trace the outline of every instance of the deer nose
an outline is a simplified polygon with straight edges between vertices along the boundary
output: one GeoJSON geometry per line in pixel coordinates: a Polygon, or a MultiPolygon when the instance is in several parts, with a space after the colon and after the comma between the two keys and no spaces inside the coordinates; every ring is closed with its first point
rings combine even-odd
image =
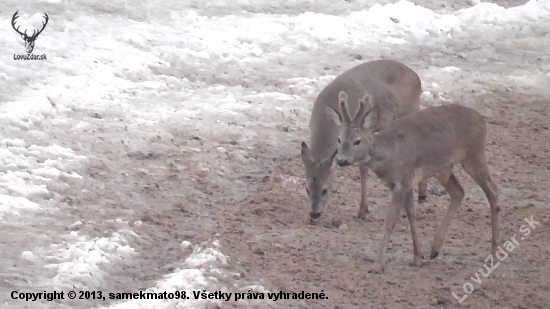
{"type": "Polygon", "coordinates": [[[341,167],[349,166],[350,164],[351,163],[347,160],[339,160],[338,159],[337,164],[341,167]]]}
{"type": "Polygon", "coordinates": [[[316,219],[320,217],[321,213],[319,212],[310,212],[310,216],[312,219],[316,219]]]}

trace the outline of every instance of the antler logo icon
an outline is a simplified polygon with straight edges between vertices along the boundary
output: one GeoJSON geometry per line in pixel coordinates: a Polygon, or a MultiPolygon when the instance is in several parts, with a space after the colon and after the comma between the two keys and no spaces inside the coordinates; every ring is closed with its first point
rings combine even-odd
{"type": "Polygon", "coordinates": [[[44,13],[45,22],[43,22],[43,24],[42,29],[38,30],[33,30],[33,34],[29,36],[26,29],[23,33],[19,31],[19,25],[16,29],[16,27],[15,23],[17,18],[19,18],[17,10],[13,15],[11,23],[13,28],[17,33],[21,35],[21,36],[25,42],[25,44],[26,50],[28,54],[32,53],[33,50],[35,45],[35,41],[39,34],[43,31],[47,24],[49,20],[48,14],[44,13]]]}

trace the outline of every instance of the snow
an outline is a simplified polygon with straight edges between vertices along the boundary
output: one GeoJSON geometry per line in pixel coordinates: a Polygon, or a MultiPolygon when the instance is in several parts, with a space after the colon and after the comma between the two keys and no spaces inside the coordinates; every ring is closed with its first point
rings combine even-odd
{"type": "MultiPolygon", "coordinates": [[[[96,287],[101,286],[102,281],[105,280],[106,273],[103,267],[106,264],[122,264],[127,263],[133,258],[136,253],[134,249],[127,245],[127,236],[135,236],[136,234],[127,228],[114,233],[109,237],[97,237],[91,238],[76,231],[63,236],[65,240],[63,243],[55,244],[50,244],[48,248],[36,248],[37,255],[47,263],[46,268],[53,271],[53,277],[42,284],[45,286],[50,286],[60,290],[73,288],[96,287]]],[[[72,227],[80,225],[77,221],[72,227]]]]}
{"type": "MultiPolygon", "coordinates": [[[[223,270],[219,268],[226,264],[227,257],[217,250],[218,246],[215,241],[207,248],[203,248],[198,245],[194,247],[193,251],[185,261],[183,267],[171,273],[164,276],[155,286],[144,291],[145,292],[161,293],[165,291],[171,293],[184,290],[189,292],[192,291],[212,291],[212,287],[216,285],[217,277],[223,277],[223,270]]],[[[107,307],[109,309],[125,309],[190,308],[206,308],[220,306],[224,306],[225,300],[197,299],[191,297],[187,300],[176,299],[168,300],[132,300],[107,307]]],[[[261,286],[256,285],[252,286],[247,286],[240,288],[236,285],[230,289],[226,287],[222,287],[216,290],[226,293],[233,291],[243,292],[252,291],[267,293],[267,290],[261,286]]],[[[266,300],[244,301],[240,300],[238,303],[243,307],[247,307],[251,305],[265,305],[266,300]]]]}
{"type": "MultiPolygon", "coordinates": [[[[41,208],[40,204],[34,202],[32,198],[48,198],[51,194],[46,185],[52,181],[63,183],[63,177],[76,178],[81,177],[72,170],[80,167],[82,162],[86,162],[86,157],[77,155],[72,150],[54,144],[46,146],[34,145],[22,139],[0,139],[0,220],[8,218],[12,215],[20,215],[21,211],[41,208]]],[[[6,126],[11,124],[7,121],[6,126]]]]}
{"type": "MultiPolygon", "coordinates": [[[[548,97],[550,66],[541,60],[548,45],[547,33],[550,23],[550,0],[532,0],[521,6],[505,8],[495,3],[473,1],[471,7],[454,10],[449,8],[452,1],[445,1],[447,9],[434,9],[430,2],[400,0],[396,2],[358,1],[351,10],[344,1],[331,7],[333,1],[321,0],[283,4],[265,0],[190,2],[186,4],[168,0],[148,4],[141,1],[74,1],[42,0],[32,5],[21,5],[19,23],[22,29],[42,26],[43,10],[47,9],[51,21],[36,42],[35,54],[47,53],[48,61],[14,61],[10,55],[24,53],[23,42],[10,26],[0,28],[6,52],[0,63],[0,225],[17,222],[21,234],[31,233],[30,224],[38,216],[54,213],[73,183],[88,177],[85,172],[96,150],[111,149],[112,144],[121,143],[130,151],[167,150],[174,135],[185,132],[209,141],[229,139],[251,148],[251,141],[268,136],[268,143],[280,143],[276,134],[269,135],[270,130],[285,127],[306,127],[312,100],[321,88],[343,70],[359,63],[355,55],[361,55],[361,61],[386,57],[404,61],[421,75],[423,83],[423,106],[444,104],[459,91],[468,106],[468,92],[484,92],[513,85],[520,92],[548,97]],[[489,70],[479,71],[478,64],[490,64],[489,70]],[[459,58],[471,60],[461,66],[459,58]]],[[[38,275],[40,289],[97,288],[109,279],[109,270],[139,258],[141,253],[132,247],[129,238],[140,238],[133,230],[143,228],[140,220],[131,225],[112,217],[122,229],[100,237],[76,231],[56,237],[64,241],[35,248],[15,247],[19,258],[41,266],[49,275],[38,275]]],[[[197,290],[217,287],[232,291],[252,289],[265,290],[261,285],[222,287],[216,286],[216,277],[227,275],[222,266],[228,262],[221,245],[203,248],[196,245],[178,270],[168,274],[147,291],[197,290]]],[[[227,150],[218,146],[219,158],[200,158],[201,147],[188,146],[180,151],[200,153],[191,157],[200,171],[226,175],[243,159],[240,153],[232,153],[235,166],[220,158],[227,150]]],[[[105,308],[202,308],[221,304],[213,301],[192,300],[185,302],[171,301],[132,301],[115,304],[105,308]]],[[[15,12],[19,2],[9,1],[0,5],[2,12],[15,12]]],[[[84,225],[76,214],[72,221],[63,223],[72,231],[84,225]]],[[[297,183],[298,179],[284,179],[283,186],[297,183]]],[[[4,26],[9,24],[11,17],[4,13],[2,19],[4,26]]],[[[183,240],[181,250],[190,248],[193,243],[183,240]]]]}

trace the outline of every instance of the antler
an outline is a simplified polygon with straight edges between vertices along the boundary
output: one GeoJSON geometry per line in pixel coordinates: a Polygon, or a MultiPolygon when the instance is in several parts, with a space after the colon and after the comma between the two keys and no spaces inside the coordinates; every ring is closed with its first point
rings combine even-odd
{"type": "Polygon", "coordinates": [[[43,22],[43,24],[42,29],[38,30],[33,30],[33,34],[30,36],[29,37],[26,33],[27,30],[26,29],[23,33],[19,31],[20,26],[19,25],[16,29],[15,25],[16,19],[19,18],[18,13],[18,11],[16,11],[13,16],[12,19],[11,23],[14,30],[21,35],[23,35],[28,38],[31,39],[36,38],[45,28],[48,23],[49,19],[49,15],[48,17],[47,13],[44,13],[45,22],[43,22]]]}
{"type": "Polygon", "coordinates": [[[18,17],[19,19],[19,16],[17,16],[18,12],[19,11],[16,11],[13,16],[12,19],[11,23],[14,30],[21,35],[25,35],[26,37],[26,30],[25,33],[21,33],[19,30],[19,27],[15,28],[15,22],[18,17]]]}
{"type": "Polygon", "coordinates": [[[49,19],[49,15],[48,17],[47,13],[44,13],[45,23],[43,21],[43,24],[42,29],[37,32],[35,31],[37,30],[33,30],[33,35],[31,37],[33,38],[38,36],[45,28],[48,23],[49,19]]]}
{"type": "Polygon", "coordinates": [[[359,100],[359,106],[357,110],[352,119],[352,122],[361,122],[364,116],[365,116],[365,112],[367,112],[373,108],[373,106],[371,98],[369,94],[366,94],[363,98],[359,100]]]}
{"type": "Polygon", "coordinates": [[[342,118],[344,124],[350,124],[352,119],[351,118],[348,107],[348,102],[347,104],[348,99],[347,94],[343,91],[342,90],[339,94],[339,104],[340,114],[342,118]]]}

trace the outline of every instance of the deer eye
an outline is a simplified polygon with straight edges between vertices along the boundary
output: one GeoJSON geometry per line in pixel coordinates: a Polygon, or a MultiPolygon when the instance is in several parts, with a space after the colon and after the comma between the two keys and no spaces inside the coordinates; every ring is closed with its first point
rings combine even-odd
{"type": "Polygon", "coordinates": [[[340,144],[341,143],[341,139],[339,137],[338,139],[338,143],[340,144]]]}
{"type": "Polygon", "coordinates": [[[362,140],[356,140],[354,143],[354,145],[359,145],[361,141],[362,140]]]}
{"type": "Polygon", "coordinates": [[[321,194],[321,195],[325,195],[327,193],[327,189],[324,189],[321,194]]]}
{"type": "Polygon", "coordinates": [[[309,196],[310,192],[309,189],[306,187],[306,192],[309,196]]]}

